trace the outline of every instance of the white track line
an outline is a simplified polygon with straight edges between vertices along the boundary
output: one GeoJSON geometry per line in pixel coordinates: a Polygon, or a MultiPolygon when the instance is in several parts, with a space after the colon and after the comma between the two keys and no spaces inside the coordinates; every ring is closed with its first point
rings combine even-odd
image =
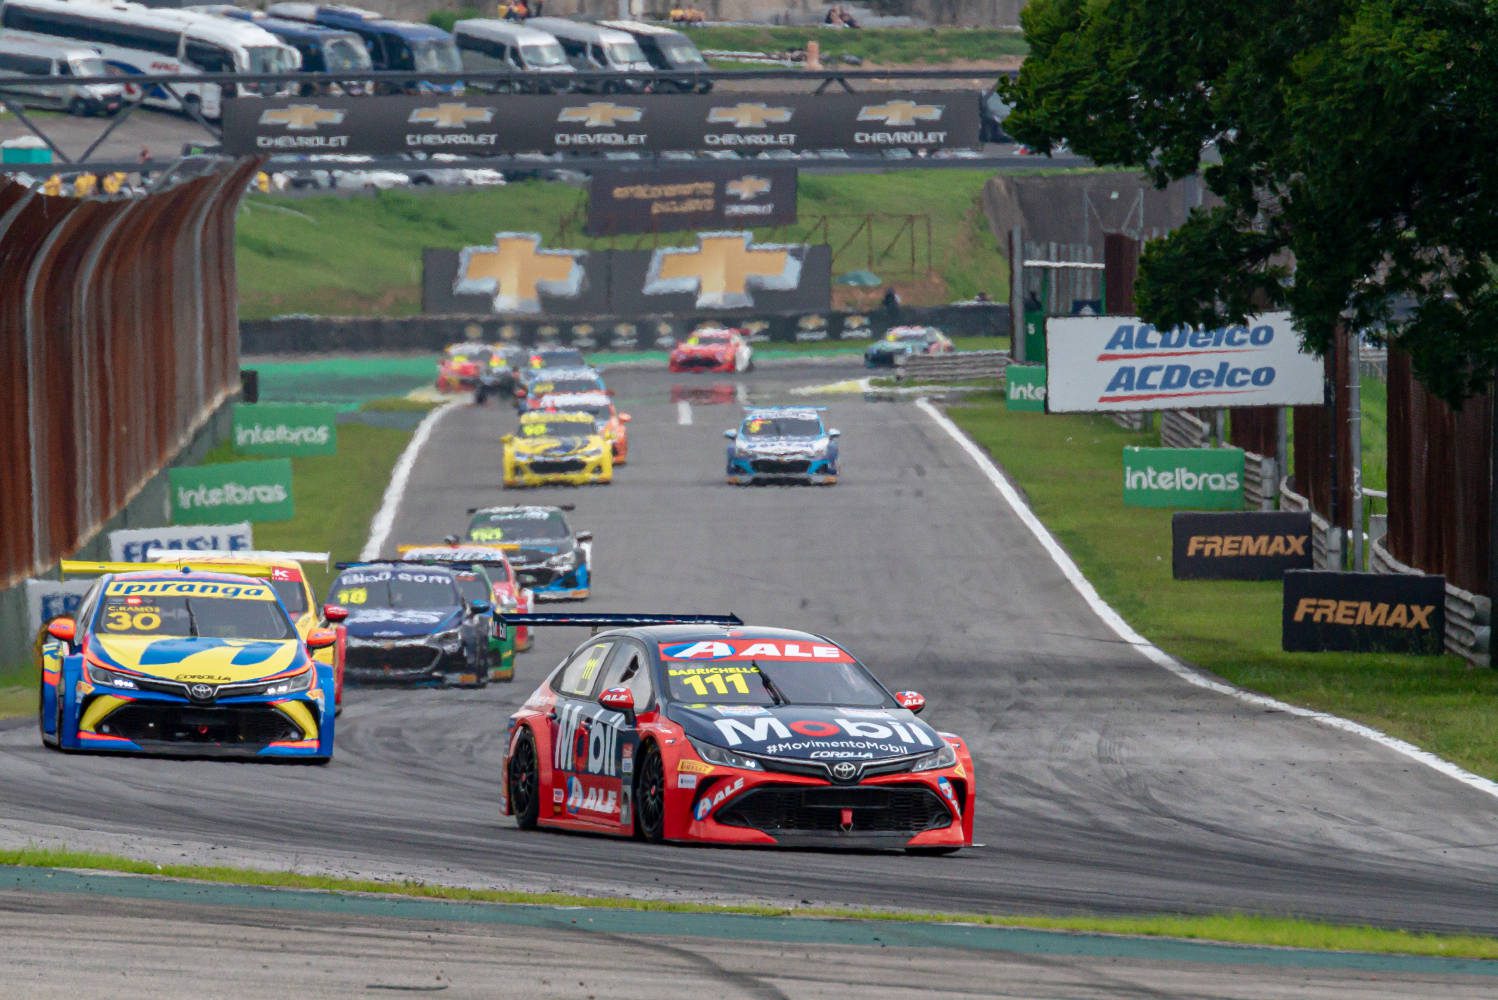
{"type": "Polygon", "coordinates": [[[677,412],[678,424],[684,426],[691,425],[693,421],[692,409],[690,403],[685,400],[680,400],[677,404],[677,412]]]}
{"type": "Polygon", "coordinates": [[[1023,524],[1028,528],[1074,588],[1112,631],[1148,659],[1192,685],[1260,707],[1298,716],[1372,741],[1492,797],[1498,798],[1498,784],[1411,744],[1373,728],[1339,716],[1286,703],[1270,697],[1249,692],[1211,678],[1173,658],[1140,635],[1106,603],[988,455],[952,421],[924,397],[915,403],[968,454],[1023,524]]]}
{"type": "Polygon", "coordinates": [[[429,438],[437,422],[445,415],[464,401],[455,399],[431,411],[417,427],[411,439],[394,466],[391,479],[384,494],[380,507],[371,522],[369,536],[359,558],[363,561],[378,559],[388,538],[419,452],[429,438]]]}

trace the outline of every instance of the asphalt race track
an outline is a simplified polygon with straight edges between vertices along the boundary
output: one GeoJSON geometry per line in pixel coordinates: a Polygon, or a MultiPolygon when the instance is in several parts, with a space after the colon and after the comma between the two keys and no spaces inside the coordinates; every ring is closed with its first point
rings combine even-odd
{"type": "MultiPolygon", "coordinates": [[[[41,747],[30,723],[0,729],[0,842],[94,849],[146,857],[472,884],[712,901],[748,899],[991,912],[1255,911],[1409,927],[1498,933],[1498,801],[1367,740],[1187,685],[1113,638],[967,457],[915,406],[828,395],[831,424],[843,430],[843,482],[832,488],[733,488],[722,483],[723,430],[736,420],[734,406],[672,403],[671,382],[703,387],[714,377],[622,370],[609,378],[623,409],[633,413],[631,459],[611,487],[540,491],[521,498],[575,501],[574,527],[595,531],[596,590],[586,610],[733,610],[748,620],[821,630],[851,646],[891,687],[922,690],[932,724],[966,735],[978,760],[980,847],[948,858],[648,846],[598,837],[519,832],[495,814],[503,717],[583,634],[554,630],[518,661],[517,682],[480,691],[351,690],[338,731],[337,759],[328,768],[58,755],[41,747]]],[[[465,507],[497,502],[498,434],[515,420],[509,408],[461,406],[444,416],[419,460],[390,543],[431,541],[463,527],[465,507]]],[[[857,377],[849,366],[798,364],[764,369],[740,379],[753,400],[784,399],[789,387],[857,377]]]]}

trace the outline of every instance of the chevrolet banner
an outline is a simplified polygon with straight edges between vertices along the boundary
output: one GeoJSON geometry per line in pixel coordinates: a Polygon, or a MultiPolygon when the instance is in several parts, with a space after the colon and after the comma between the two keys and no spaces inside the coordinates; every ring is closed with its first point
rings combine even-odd
{"type": "Polygon", "coordinates": [[[1208,330],[1184,326],[1162,330],[1128,316],[1056,317],[1046,319],[1047,405],[1051,412],[1133,411],[1228,407],[1309,405],[1323,402],[1323,361],[1303,351],[1287,312],[1250,317],[1248,324],[1208,330]]]}
{"type": "Polygon", "coordinates": [[[1445,577],[1430,575],[1393,575],[1302,570],[1284,574],[1282,617],[1282,648],[1286,651],[1398,652],[1437,655],[1444,649],[1445,621],[1445,577]]]}
{"type": "Polygon", "coordinates": [[[1311,541],[1311,515],[1307,512],[1272,511],[1268,512],[1177,513],[1172,518],[1172,566],[1174,579],[1278,580],[1288,570],[1314,568],[1311,541]]]}
{"type": "Polygon", "coordinates": [[[414,152],[488,156],[522,153],[727,150],[749,154],[770,150],[843,149],[853,152],[900,148],[978,147],[979,99],[968,90],[890,94],[529,95],[294,97],[225,102],[222,146],[228,155],[395,154],[414,152]]]}
{"type": "Polygon", "coordinates": [[[712,164],[639,170],[593,170],[591,177],[586,232],[591,236],[678,231],[704,228],[777,226],[796,221],[797,170],[789,166],[712,164]]]}

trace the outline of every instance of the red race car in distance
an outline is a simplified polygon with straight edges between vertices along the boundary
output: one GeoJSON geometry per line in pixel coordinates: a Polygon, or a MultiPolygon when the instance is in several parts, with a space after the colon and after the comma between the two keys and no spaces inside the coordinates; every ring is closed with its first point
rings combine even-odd
{"type": "Polygon", "coordinates": [[[487,373],[495,352],[489,345],[473,342],[448,345],[439,361],[435,388],[442,392],[457,392],[474,389],[483,374],[487,373]]]}
{"type": "Polygon", "coordinates": [[[669,355],[668,368],[669,372],[742,372],[752,369],[752,352],[746,332],[738,328],[702,327],[695,330],[686,338],[675,345],[669,355]]]}
{"type": "Polygon", "coordinates": [[[742,626],[733,615],[503,615],[506,625],[613,627],[578,646],[510,718],[502,769],[501,811],[524,829],[542,826],[646,839],[743,845],[887,848],[919,853],[948,853],[972,844],[976,778],[967,745],[953,734],[939,733],[916,718],[925,700],[914,691],[890,692],[847,650],[825,637],[786,629],[742,626]]]}

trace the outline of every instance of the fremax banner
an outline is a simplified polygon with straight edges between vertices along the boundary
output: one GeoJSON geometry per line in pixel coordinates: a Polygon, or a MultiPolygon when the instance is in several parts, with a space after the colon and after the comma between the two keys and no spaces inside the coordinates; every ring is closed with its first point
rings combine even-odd
{"type": "Polygon", "coordinates": [[[1295,569],[1284,574],[1282,617],[1282,648],[1286,651],[1400,652],[1438,656],[1444,648],[1445,622],[1445,577],[1436,575],[1349,573],[1295,569]]]}
{"type": "Polygon", "coordinates": [[[1048,318],[1046,322],[1048,390],[1047,403],[1050,412],[1125,411],[1318,404],[1323,401],[1323,362],[1304,350],[1286,312],[1250,317],[1249,323],[1208,330],[1187,326],[1161,330],[1128,316],[1048,318]]]}
{"type": "Polygon", "coordinates": [[[1174,514],[1172,520],[1172,566],[1174,579],[1278,580],[1288,570],[1313,568],[1310,513],[1283,511],[1234,511],[1218,513],[1183,512],[1174,514]]]}

